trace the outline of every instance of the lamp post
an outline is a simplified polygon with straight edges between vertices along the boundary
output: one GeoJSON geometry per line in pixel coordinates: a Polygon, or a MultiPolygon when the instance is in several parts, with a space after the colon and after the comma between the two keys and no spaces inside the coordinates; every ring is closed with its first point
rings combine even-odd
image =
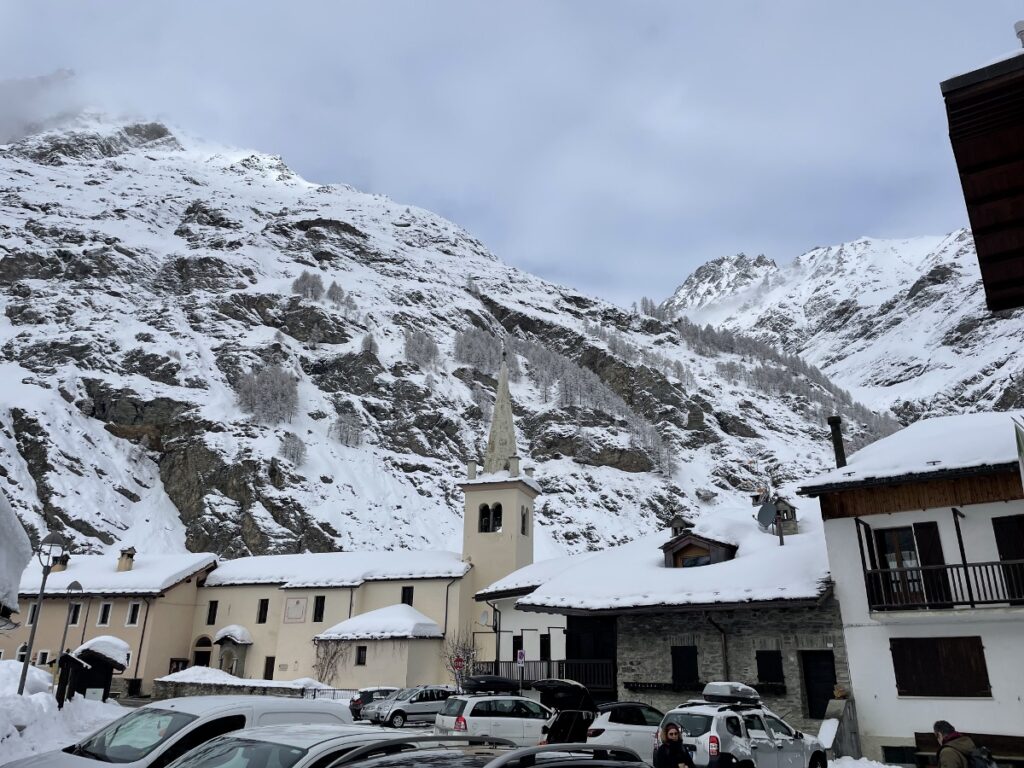
{"type": "MultiPolygon", "coordinates": [[[[60,661],[65,651],[65,644],[71,617],[73,605],[71,601],[72,592],[82,592],[84,587],[76,580],[70,583],[67,587],[67,611],[65,623],[60,644],[58,648],[58,656],[57,671],[60,672],[60,661]]],[[[54,675],[54,685],[56,685],[56,679],[57,675],[54,675]]]]}
{"type": "Polygon", "coordinates": [[[46,582],[53,565],[56,560],[63,556],[66,546],[64,539],[58,533],[52,532],[41,540],[36,553],[42,568],[42,580],[36,604],[35,618],[31,629],[18,687],[18,695],[23,695],[30,664],[35,635],[41,619],[42,607],[46,582]]]}

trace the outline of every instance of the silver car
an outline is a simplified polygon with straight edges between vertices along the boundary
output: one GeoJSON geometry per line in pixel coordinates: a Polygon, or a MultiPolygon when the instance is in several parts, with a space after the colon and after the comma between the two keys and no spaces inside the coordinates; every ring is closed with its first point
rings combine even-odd
{"type": "Polygon", "coordinates": [[[432,724],[448,698],[457,693],[456,689],[450,686],[432,685],[424,685],[399,691],[397,695],[383,700],[377,712],[381,722],[393,727],[401,728],[407,723],[427,723],[432,724]]]}
{"type": "Polygon", "coordinates": [[[158,701],[134,710],[85,739],[60,750],[40,754],[7,764],[4,768],[97,768],[104,764],[115,763],[124,768],[146,768],[166,765],[198,746],[226,733],[257,725],[312,723],[337,726],[352,723],[348,707],[342,702],[269,696],[199,696],[158,701]]]}

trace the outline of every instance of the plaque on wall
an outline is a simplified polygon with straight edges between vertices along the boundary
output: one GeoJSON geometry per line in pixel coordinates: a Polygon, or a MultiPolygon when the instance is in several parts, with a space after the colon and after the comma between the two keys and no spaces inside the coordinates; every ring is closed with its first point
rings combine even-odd
{"type": "Polygon", "coordinates": [[[285,605],[283,623],[305,623],[306,609],[308,598],[286,598],[285,605]]]}

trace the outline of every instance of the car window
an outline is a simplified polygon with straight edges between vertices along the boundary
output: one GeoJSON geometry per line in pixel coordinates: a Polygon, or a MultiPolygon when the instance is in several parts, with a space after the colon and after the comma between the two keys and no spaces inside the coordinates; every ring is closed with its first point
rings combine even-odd
{"type": "Polygon", "coordinates": [[[462,715],[467,705],[466,701],[462,699],[450,698],[445,703],[440,712],[441,716],[458,716],[462,715]]]}
{"type": "Polygon", "coordinates": [[[769,734],[760,716],[751,714],[746,714],[743,719],[747,730],[751,737],[757,737],[766,738],[769,734]]]}
{"type": "Polygon", "coordinates": [[[162,768],[196,747],[217,737],[245,727],[247,718],[243,715],[233,715],[219,718],[203,723],[184,735],[153,762],[151,768],[162,768]]]}
{"type": "Polygon", "coordinates": [[[660,711],[651,707],[643,706],[639,708],[643,721],[643,725],[654,726],[659,726],[664,714],[660,711]]]}
{"type": "Polygon", "coordinates": [[[306,754],[307,750],[289,745],[246,739],[231,736],[206,743],[188,754],[187,758],[177,761],[174,765],[182,768],[186,765],[190,768],[246,768],[252,766],[261,766],[265,768],[290,768],[302,757],[306,754]]]}
{"type": "Polygon", "coordinates": [[[642,715],[637,707],[627,706],[620,706],[612,709],[609,718],[610,722],[615,723],[631,725],[644,725],[645,723],[642,715]]]}
{"type": "Polygon", "coordinates": [[[475,702],[472,711],[472,715],[477,716],[490,716],[492,712],[492,701],[486,700],[488,701],[479,701],[475,702]]]}
{"type": "Polygon", "coordinates": [[[517,704],[516,700],[506,699],[497,699],[491,701],[492,711],[492,716],[501,717],[513,717],[516,703],[517,704]]]}
{"type": "Polygon", "coordinates": [[[518,701],[516,710],[519,717],[524,717],[532,719],[542,719],[546,720],[550,715],[548,711],[538,703],[531,701],[518,701]]]}
{"type": "Polygon", "coordinates": [[[197,719],[194,715],[156,708],[141,708],[119,719],[75,747],[74,753],[106,762],[117,763],[133,762],[144,758],[161,745],[170,740],[185,726],[197,719]]]}
{"type": "Polygon", "coordinates": [[[739,737],[742,737],[742,730],[739,718],[733,716],[726,718],[725,723],[726,729],[729,734],[739,737]]]}
{"type": "Polygon", "coordinates": [[[705,734],[710,730],[712,722],[712,716],[693,713],[671,713],[665,717],[665,724],[673,723],[679,726],[684,736],[693,737],[701,736],[705,734]]]}
{"type": "Polygon", "coordinates": [[[372,699],[377,700],[383,699],[395,692],[393,691],[385,691],[381,690],[372,692],[372,699]]]}
{"type": "Polygon", "coordinates": [[[778,718],[770,715],[766,715],[765,720],[774,734],[785,737],[792,738],[794,734],[793,730],[786,724],[778,718]]]}

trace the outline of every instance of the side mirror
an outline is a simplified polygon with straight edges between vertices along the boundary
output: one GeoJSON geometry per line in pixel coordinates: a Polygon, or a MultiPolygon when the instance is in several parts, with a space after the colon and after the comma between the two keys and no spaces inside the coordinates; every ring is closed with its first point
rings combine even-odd
{"type": "Polygon", "coordinates": [[[546,735],[549,731],[549,729],[547,725],[543,725],[541,729],[541,733],[546,735]]]}
{"type": "Polygon", "coordinates": [[[803,733],[797,730],[798,731],[795,731],[794,735],[796,739],[803,739],[803,733]]]}

